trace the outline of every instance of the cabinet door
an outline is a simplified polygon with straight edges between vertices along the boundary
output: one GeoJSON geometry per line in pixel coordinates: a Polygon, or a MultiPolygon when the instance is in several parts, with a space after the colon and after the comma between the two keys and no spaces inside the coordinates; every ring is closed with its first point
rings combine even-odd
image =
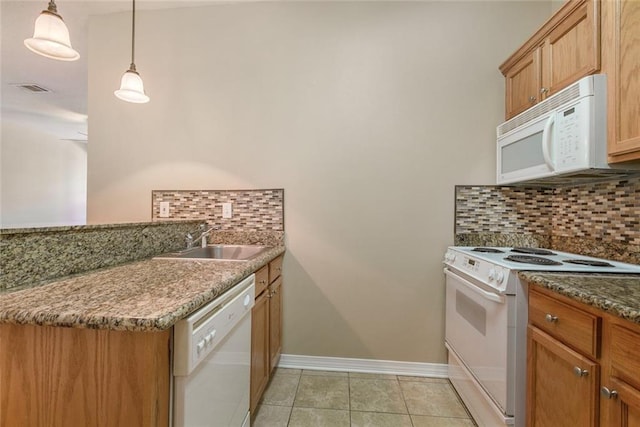
{"type": "Polygon", "coordinates": [[[610,416],[610,425],[613,427],[640,427],[640,390],[637,389],[615,378],[611,378],[610,382],[611,386],[611,390],[615,391],[615,395],[609,400],[610,416]]]}
{"type": "Polygon", "coordinates": [[[608,147],[609,159],[610,163],[640,159],[640,94],[640,73],[638,69],[640,54],[640,2],[633,0],[609,0],[602,3],[603,59],[603,72],[607,74],[608,132],[608,147]]]}
{"type": "Polygon", "coordinates": [[[585,427],[597,425],[598,417],[599,365],[567,347],[535,327],[528,326],[527,383],[527,425],[531,427],[585,427]]]}
{"type": "Polygon", "coordinates": [[[540,64],[540,49],[538,48],[527,54],[510,68],[505,74],[506,84],[506,109],[505,114],[507,119],[511,118],[532,106],[538,101],[538,91],[541,85],[540,64]]]}
{"type": "Polygon", "coordinates": [[[267,289],[256,298],[254,307],[252,309],[252,328],[251,361],[250,396],[250,413],[255,416],[255,410],[266,387],[269,379],[270,370],[269,347],[269,291],[267,289]]]}
{"type": "Polygon", "coordinates": [[[273,281],[281,275],[282,271],[283,259],[283,255],[281,255],[269,263],[269,283],[273,283],[273,281]]]}
{"type": "Polygon", "coordinates": [[[269,344],[270,360],[270,369],[273,369],[277,364],[280,357],[282,346],[282,342],[281,338],[282,334],[282,277],[280,276],[274,283],[270,285],[271,297],[269,301],[269,306],[270,340],[269,344]]]}
{"type": "Polygon", "coordinates": [[[170,350],[171,330],[152,332],[115,331],[28,325],[1,324],[0,329],[0,418],[0,426],[18,426],[79,427],[92,426],[115,427],[124,426],[161,427],[170,425],[170,350]]]}
{"type": "Polygon", "coordinates": [[[555,93],[583,77],[597,72],[600,68],[600,32],[599,1],[589,0],[573,0],[574,7],[566,16],[549,34],[545,39],[541,53],[542,85],[540,92],[540,97],[546,97],[555,93]]]}
{"type": "Polygon", "coordinates": [[[255,294],[260,295],[267,287],[269,283],[269,270],[268,266],[264,266],[259,270],[255,273],[255,294]]]}

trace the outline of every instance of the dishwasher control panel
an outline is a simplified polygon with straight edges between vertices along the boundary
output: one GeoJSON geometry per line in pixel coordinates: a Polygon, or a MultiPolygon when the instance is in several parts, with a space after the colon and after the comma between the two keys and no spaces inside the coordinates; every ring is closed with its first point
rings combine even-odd
{"type": "Polygon", "coordinates": [[[254,304],[255,294],[255,275],[252,274],[204,307],[174,325],[174,376],[185,376],[191,373],[201,361],[205,359],[238,323],[244,316],[249,314],[254,304]]]}

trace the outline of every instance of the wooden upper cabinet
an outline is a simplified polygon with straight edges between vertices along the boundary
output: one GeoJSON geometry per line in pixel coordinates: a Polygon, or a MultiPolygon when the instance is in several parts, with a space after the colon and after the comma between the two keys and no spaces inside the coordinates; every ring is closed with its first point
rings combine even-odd
{"type": "Polygon", "coordinates": [[[640,60],[640,1],[634,0],[607,0],[602,2],[602,52],[603,72],[607,74],[608,132],[608,150],[610,163],[621,162],[640,159],[640,72],[639,68],[640,60]]]}
{"type": "Polygon", "coordinates": [[[538,99],[538,91],[541,85],[540,54],[540,49],[535,49],[524,56],[507,71],[505,75],[506,81],[506,115],[508,119],[524,111],[536,103],[538,99]]]}
{"type": "Polygon", "coordinates": [[[640,73],[638,66],[640,55],[640,0],[569,0],[527,41],[499,67],[505,78],[506,91],[505,114],[507,121],[527,108],[588,75],[600,72],[607,75],[607,120],[608,162],[613,163],[640,160],[640,73]]]}
{"type": "Polygon", "coordinates": [[[557,26],[550,31],[543,44],[541,57],[542,75],[542,86],[539,91],[543,99],[559,91],[583,77],[594,73],[600,70],[600,19],[599,14],[600,2],[595,0],[569,2],[567,6],[573,6],[557,26]]]}
{"type": "Polygon", "coordinates": [[[505,111],[506,119],[513,117],[538,102],[585,76],[598,72],[600,68],[600,2],[596,0],[570,0],[537,31],[537,32],[499,67],[505,77],[506,87],[506,100],[505,111]]]}

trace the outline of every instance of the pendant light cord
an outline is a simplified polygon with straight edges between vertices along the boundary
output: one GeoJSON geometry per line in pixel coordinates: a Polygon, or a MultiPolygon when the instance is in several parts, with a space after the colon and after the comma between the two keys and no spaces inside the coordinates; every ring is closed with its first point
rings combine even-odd
{"type": "Polygon", "coordinates": [[[135,71],[134,55],[135,49],[135,0],[133,0],[132,22],[132,48],[131,53],[132,51],[131,59],[131,63],[130,68],[135,71]]]}

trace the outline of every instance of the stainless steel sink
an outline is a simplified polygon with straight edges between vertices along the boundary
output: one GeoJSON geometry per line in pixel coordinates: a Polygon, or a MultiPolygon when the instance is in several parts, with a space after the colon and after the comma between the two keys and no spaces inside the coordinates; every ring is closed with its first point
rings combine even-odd
{"type": "Polygon", "coordinates": [[[154,259],[189,260],[206,260],[229,261],[245,261],[251,259],[271,248],[267,246],[247,245],[207,245],[209,246],[189,249],[182,251],[169,253],[154,257],[154,259]]]}

